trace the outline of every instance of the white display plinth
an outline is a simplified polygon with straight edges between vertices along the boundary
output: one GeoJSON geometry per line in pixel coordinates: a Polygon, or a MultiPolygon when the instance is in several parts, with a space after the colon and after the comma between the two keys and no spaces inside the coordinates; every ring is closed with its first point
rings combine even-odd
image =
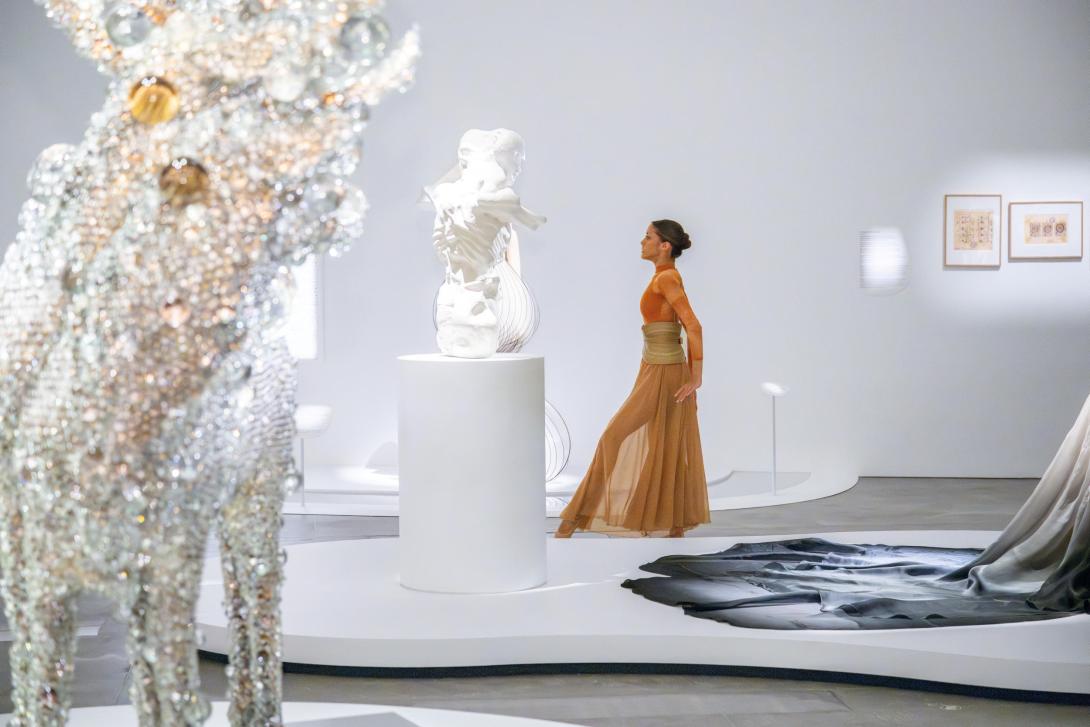
{"type": "Polygon", "coordinates": [[[546,581],[544,477],[544,358],[518,354],[498,354],[488,359],[460,359],[437,354],[400,356],[399,365],[400,580],[403,586],[418,590],[452,593],[489,593],[517,591],[538,586],[546,581]]]}
{"type": "MultiPolygon", "coordinates": [[[[1047,694],[1090,695],[1090,613],[1025,623],[887,630],[788,630],[739,628],[683,614],[682,610],[651,602],[620,586],[626,579],[649,577],[639,566],[662,557],[715,553],[745,542],[813,537],[844,543],[891,543],[923,547],[982,548],[996,539],[997,531],[899,531],[895,532],[821,532],[733,537],[548,539],[548,586],[515,594],[443,595],[419,592],[397,586],[398,544],[392,537],[289,545],[282,602],[284,662],[305,671],[374,677],[443,676],[447,669],[470,667],[477,673],[505,674],[519,664],[544,673],[579,673],[581,664],[621,673],[654,671],[687,673],[709,666],[711,673],[764,673],[768,677],[844,680],[846,674],[894,680],[886,685],[932,688],[941,683],[988,689],[1025,690],[1047,694]],[[353,578],[343,577],[347,565],[353,569],[353,578]]],[[[195,623],[206,638],[202,649],[225,656],[231,649],[219,559],[207,560],[195,623]]],[[[1002,695],[1008,699],[1043,699],[1026,693],[1002,695]]],[[[751,483],[758,488],[767,483],[767,472],[751,483]]]]}

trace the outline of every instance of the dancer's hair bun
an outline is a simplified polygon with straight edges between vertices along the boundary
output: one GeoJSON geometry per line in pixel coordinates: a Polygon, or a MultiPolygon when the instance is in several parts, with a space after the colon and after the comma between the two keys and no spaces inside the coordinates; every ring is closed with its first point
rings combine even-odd
{"type": "Polygon", "coordinates": [[[679,257],[683,251],[690,248],[692,244],[690,237],[685,231],[681,224],[673,220],[667,219],[657,220],[652,223],[661,238],[665,241],[670,243],[672,247],[671,256],[675,258],[679,257]]]}

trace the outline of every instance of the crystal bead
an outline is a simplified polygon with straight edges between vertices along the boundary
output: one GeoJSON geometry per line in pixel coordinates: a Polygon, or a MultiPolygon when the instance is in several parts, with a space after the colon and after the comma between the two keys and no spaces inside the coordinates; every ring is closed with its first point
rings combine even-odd
{"type": "Polygon", "coordinates": [[[127,48],[142,43],[148,36],[152,28],[152,23],[149,17],[139,8],[128,2],[123,1],[114,3],[108,6],[104,14],[104,22],[107,33],[113,43],[120,48],[127,48]]]}
{"type": "Polygon", "coordinates": [[[339,36],[339,42],[350,59],[369,65],[379,60],[385,55],[390,37],[390,28],[382,16],[371,13],[363,13],[352,16],[344,25],[339,36]]]}
{"type": "Polygon", "coordinates": [[[323,174],[315,177],[306,184],[303,197],[303,203],[309,216],[315,219],[321,219],[333,213],[341,203],[345,193],[344,187],[340,180],[335,177],[323,174]]]}
{"type": "Polygon", "coordinates": [[[290,495],[296,492],[302,484],[302,476],[296,472],[292,472],[286,476],[283,482],[283,490],[286,495],[290,495]]]}
{"type": "Polygon", "coordinates": [[[190,50],[194,42],[199,35],[199,29],[195,20],[190,14],[183,11],[176,10],[167,17],[163,29],[173,50],[183,52],[190,50]]]}
{"type": "Polygon", "coordinates": [[[288,103],[294,102],[302,95],[306,88],[308,79],[304,69],[289,63],[275,61],[266,67],[263,77],[263,84],[270,97],[277,101],[288,103]]]}
{"type": "Polygon", "coordinates": [[[179,157],[171,162],[161,173],[159,183],[160,189],[165,199],[174,206],[185,206],[202,197],[209,187],[209,180],[207,172],[200,164],[186,157],[179,157]]]}
{"type": "Polygon", "coordinates": [[[363,192],[357,189],[352,189],[345,196],[336,212],[336,217],[339,223],[345,226],[348,226],[360,224],[363,220],[368,208],[368,204],[363,192]]]}
{"type": "Polygon", "coordinates": [[[234,396],[234,405],[240,409],[244,409],[248,407],[253,403],[255,396],[255,392],[252,386],[242,386],[235,391],[234,396]]]}
{"type": "Polygon", "coordinates": [[[183,301],[177,298],[172,298],[161,307],[160,314],[165,323],[172,328],[176,329],[182,326],[189,320],[191,313],[188,305],[183,301]]]}
{"type": "Polygon", "coordinates": [[[54,144],[42,151],[35,162],[27,178],[27,186],[32,193],[40,187],[47,187],[56,183],[66,164],[67,160],[74,150],[73,146],[66,144],[54,144]]]}
{"type": "Polygon", "coordinates": [[[177,91],[170,83],[156,76],[148,76],[141,80],[132,87],[129,97],[129,110],[136,119],[142,123],[149,125],[155,125],[169,121],[177,115],[180,103],[177,91]]]}

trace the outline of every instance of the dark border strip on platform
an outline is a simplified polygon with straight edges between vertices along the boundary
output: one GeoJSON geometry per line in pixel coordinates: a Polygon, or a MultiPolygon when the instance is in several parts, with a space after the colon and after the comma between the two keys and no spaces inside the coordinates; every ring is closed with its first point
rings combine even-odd
{"type": "MultiPolygon", "coordinates": [[[[499,676],[538,675],[625,674],[754,677],[838,683],[903,689],[1014,701],[1071,705],[1090,705],[1090,694],[1012,689],[960,684],[919,679],[819,670],[765,667],[689,664],[630,663],[572,663],[444,667],[370,667],[323,665],[285,662],[282,669],[286,673],[369,678],[465,678],[499,676]]],[[[226,655],[200,650],[199,654],[202,658],[226,664],[226,655]]]]}

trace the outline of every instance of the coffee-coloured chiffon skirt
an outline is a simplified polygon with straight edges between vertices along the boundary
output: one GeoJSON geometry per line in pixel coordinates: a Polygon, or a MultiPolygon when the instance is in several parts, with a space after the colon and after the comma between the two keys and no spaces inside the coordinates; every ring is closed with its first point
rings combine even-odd
{"type": "Polygon", "coordinates": [[[562,520],[573,521],[577,529],[614,534],[641,535],[667,535],[672,530],[686,530],[710,521],[707,486],[701,448],[695,394],[678,405],[673,394],[691,377],[687,363],[652,364],[643,359],[632,392],[607,426],[599,442],[590,467],[571,501],[561,514],[562,520]]]}

